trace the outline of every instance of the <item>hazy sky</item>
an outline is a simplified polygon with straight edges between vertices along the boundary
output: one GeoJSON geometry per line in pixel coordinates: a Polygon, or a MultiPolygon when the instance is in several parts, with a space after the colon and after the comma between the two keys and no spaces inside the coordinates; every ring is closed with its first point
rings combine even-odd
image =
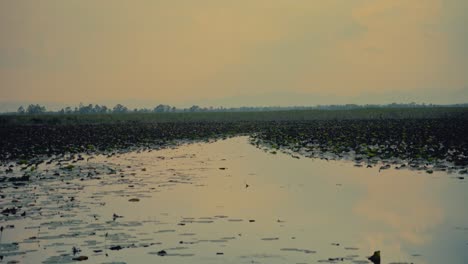
{"type": "Polygon", "coordinates": [[[0,1],[0,101],[22,101],[72,103],[95,103],[117,101],[137,101],[175,104],[228,102],[232,105],[242,105],[248,98],[259,105],[280,104],[284,105],[328,103],[380,103],[397,100],[442,103],[468,102],[468,0],[209,0],[141,0],[137,1],[103,0],[29,0],[0,1]]]}

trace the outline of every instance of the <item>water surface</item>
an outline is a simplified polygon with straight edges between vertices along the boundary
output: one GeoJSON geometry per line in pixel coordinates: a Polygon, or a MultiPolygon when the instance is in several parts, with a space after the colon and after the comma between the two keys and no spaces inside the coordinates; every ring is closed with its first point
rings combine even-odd
{"type": "Polygon", "coordinates": [[[0,250],[4,263],[16,260],[22,263],[61,263],[72,262],[72,257],[87,256],[89,263],[256,263],[370,263],[365,259],[376,250],[380,250],[384,263],[466,263],[468,259],[468,189],[467,180],[458,178],[459,175],[438,171],[428,174],[423,171],[404,170],[357,167],[351,161],[332,161],[304,158],[295,158],[283,153],[273,154],[248,144],[248,137],[238,137],[216,142],[187,144],[176,148],[153,151],[131,152],[110,157],[102,156],[76,162],[70,170],[59,169],[58,164],[40,165],[36,172],[49,177],[58,171],[60,175],[37,181],[16,189],[6,184],[1,191],[0,207],[23,206],[16,215],[0,216],[2,227],[11,226],[2,232],[0,250]],[[73,247],[80,250],[73,255],[73,247]],[[164,249],[166,256],[158,255],[164,249]],[[26,216],[19,216],[25,210],[26,216]]]}

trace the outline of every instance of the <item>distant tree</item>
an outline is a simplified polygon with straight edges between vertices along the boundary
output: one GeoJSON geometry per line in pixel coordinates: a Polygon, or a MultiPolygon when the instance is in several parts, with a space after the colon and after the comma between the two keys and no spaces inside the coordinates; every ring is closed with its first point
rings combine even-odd
{"type": "Polygon", "coordinates": [[[84,107],[83,103],[80,102],[79,107],[78,105],[77,113],[82,114],[84,111],[83,107],[84,107]]]}
{"type": "Polygon", "coordinates": [[[20,106],[17,111],[18,114],[25,114],[25,110],[23,106],[20,106]]]}
{"type": "Polygon", "coordinates": [[[159,105],[154,108],[154,112],[168,112],[172,109],[171,108],[169,105],[165,105],[161,104],[159,105]]]}
{"type": "Polygon", "coordinates": [[[94,113],[94,106],[91,104],[90,104],[86,106],[81,103],[80,104],[78,109],[78,113],[81,114],[90,114],[94,113]]]}
{"type": "Polygon", "coordinates": [[[96,104],[93,109],[93,113],[100,113],[101,111],[101,106],[100,106],[96,104]]]}
{"type": "Polygon", "coordinates": [[[46,108],[43,106],[38,105],[40,104],[33,105],[35,104],[30,104],[27,109],[26,112],[29,114],[40,114],[46,112],[46,108]]]}
{"type": "Polygon", "coordinates": [[[161,104],[159,105],[154,108],[154,112],[163,112],[164,110],[164,106],[161,104]]]}
{"type": "Polygon", "coordinates": [[[128,112],[128,108],[120,104],[116,104],[118,105],[115,105],[112,111],[114,113],[126,113],[128,112]]]}
{"type": "Polygon", "coordinates": [[[96,104],[94,107],[93,112],[96,113],[107,113],[108,111],[108,110],[107,106],[103,105],[101,106],[96,104]]]}
{"type": "Polygon", "coordinates": [[[196,112],[200,110],[200,107],[196,105],[192,105],[194,106],[190,107],[189,111],[192,112],[196,112]]]}

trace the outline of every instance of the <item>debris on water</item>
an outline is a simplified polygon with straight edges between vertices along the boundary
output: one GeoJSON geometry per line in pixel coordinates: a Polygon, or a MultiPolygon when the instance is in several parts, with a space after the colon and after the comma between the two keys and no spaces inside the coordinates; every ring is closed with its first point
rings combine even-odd
{"type": "Polygon", "coordinates": [[[17,211],[17,208],[15,207],[11,207],[13,208],[8,208],[4,209],[1,213],[4,215],[11,215],[9,214],[15,215],[17,211]]]}
{"type": "Polygon", "coordinates": [[[25,182],[30,180],[30,176],[28,175],[24,175],[20,177],[13,177],[8,179],[9,182],[25,182]]]}
{"type": "Polygon", "coordinates": [[[112,219],[113,217],[113,221],[114,221],[118,218],[123,218],[123,216],[118,215],[114,213],[112,219]]]}
{"type": "Polygon", "coordinates": [[[80,257],[76,257],[72,258],[72,260],[77,261],[84,261],[88,260],[88,257],[86,256],[78,256],[80,257]]]}
{"type": "Polygon", "coordinates": [[[272,241],[279,240],[279,238],[277,237],[274,237],[270,238],[261,238],[261,240],[268,241],[272,241]]]}
{"type": "Polygon", "coordinates": [[[73,255],[75,255],[80,252],[82,251],[78,248],[74,246],[72,249],[73,255]]]}
{"type": "Polygon", "coordinates": [[[167,254],[168,253],[164,250],[160,250],[162,251],[158,251],[157,254],[159,256],[166,256],[167,254]]]}
{"type": "Polygon", "coordinates": [[[68,165],[64,167],[62,167],[63,170],[72,171],[75,166],[70,164],[71,165],[68,165]]]}
{"type": "Polygon", "coordinates": [[[367,258],[373,263],[376,264],[380,264],[381,262],[381,258],[380,251],[375,251],[373,255],[367,258]]]}
{"type": "Polygon", "coordinates": [[[116,251],[123,249],[123,247],[119,245],[115,246],[112,246],[108,249],[113,250],[118,250],[116,251]]]}
{"type": "Polygon", "coordinates": [[[387,164],[383,166],[382,165],[379,169],[379,173],[381,170],[386,170],[391,168],[392,167],[388,164],[387,164]]]}

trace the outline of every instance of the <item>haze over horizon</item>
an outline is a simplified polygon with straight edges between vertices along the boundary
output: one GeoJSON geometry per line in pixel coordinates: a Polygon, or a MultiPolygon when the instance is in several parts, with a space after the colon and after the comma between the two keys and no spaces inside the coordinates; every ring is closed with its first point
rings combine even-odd
{"type": "Polygon", "coordinates": [[[52,105],[76,105],[80,103],[107,104],[123,103],[135,107],[147,107],[162,103],[183,107],[195,104],[206,106],[283,106],[329,104],[378,104],[415,102],[419,103],[452,104],[468,102],[468,16],[464,13],[468,8],[468,2],[461,0],[377,0],[328,1],[308,0],[289,1],[283,0],[232,1],[214,0],[188,1],[50,1],[24,1],[0,1],[0,108],[29,103],[42,103],[52,105]]]}

